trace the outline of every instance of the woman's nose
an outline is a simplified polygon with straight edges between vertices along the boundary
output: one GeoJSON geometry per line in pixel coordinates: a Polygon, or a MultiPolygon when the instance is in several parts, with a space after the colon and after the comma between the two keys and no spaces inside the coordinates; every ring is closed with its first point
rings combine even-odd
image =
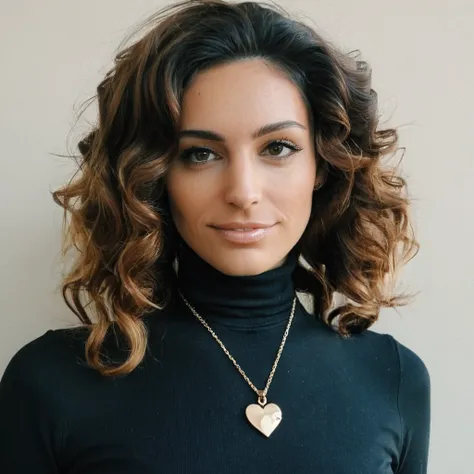
{"type": "Polygon", "coordinates": [[[253,157],[238,157],[238,159],[230,160],[225,172],[226,174],[223,180],[225,201],[229,204],[244,210],[254,205],[259,203],[262,197],[262,177],[258,165],[253,157]]]}

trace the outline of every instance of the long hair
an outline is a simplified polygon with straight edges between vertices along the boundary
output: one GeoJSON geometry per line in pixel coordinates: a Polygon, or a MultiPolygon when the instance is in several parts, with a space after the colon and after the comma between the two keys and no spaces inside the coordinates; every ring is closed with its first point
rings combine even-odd
{"type": "Polygon", "coordinates": [[[85,350],[87,364],[104,375],[126,375],[139,365],[146,353],[148,331],[142,316],[151,311],[166,307],[174,290],[172,277],[176,248],[164,179],[174,153],[183,93],[187,85],[197,73],[218,64],[246,58],[259,58],[280,69],[299,89],[309,109],[318,164],[325,169],[327,178],[322,188],[314,193],[311,218],[298,246],[302,262],[294,272],[296,289],[313,297],[315,315],[344,337],[364,331],[376,321],[382,308],[407,304],[407,295],[393,295],[391,291],[397,269],[416,255],[419,246],[413,235],[408,216],[409,204],[405,181],[394,168],[381,164],[384,157],[398,150],[398,136],[395,128],[378,129],[377,95],[371,87],[371,71],[368,64],[340,51],[305,23],[292,18],[278,6],[252,2],[230,3],[220,0],[189,0],[166,7],[146,20],[141,37],[116,54],[114,65],[97,87],[98,121],[79,142],[80,160],[79,169],[71,181],[53,193],[54,201],[64,208],[64,255],[71,249],[78,249],[72,268],[64,279],[62,289],[65,302],[89,330],[85,350]],[[128,358],[120,365],[105,364],[100,354],[110,326],[118,327],[128,346],[128,358]],[[337,293],[346,298],[345,303],[334,308],[334,298],[337,293]],[[90,320],[89,310],[95,313],[95,321],[90,320]]]}

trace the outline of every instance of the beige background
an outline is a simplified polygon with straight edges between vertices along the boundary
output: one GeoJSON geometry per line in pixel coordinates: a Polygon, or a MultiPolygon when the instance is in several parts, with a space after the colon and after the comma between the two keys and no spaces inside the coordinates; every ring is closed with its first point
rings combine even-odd
{"type": "MultiPolygon", "coordinates": [[[[347,51],[358,49],[373,68],[373,87],[379,92],[380,106],[389,125],[401,125],[401,144],[407,147],[403,169],[416,199],[413,210],[416,231],[422,246],[419,255],[404,269],[402,288],[422,291],[413,305],[396,311],[385,311],[373,330],[390,333],[417,352],[429,368],[432,380],[432,429],[429,474],[474,474],[471,452],[474,439],[474,357],[473,352],[474,312],[470,301],[474,291],[474,223],[473,165],[474,107],[474,3],[470,0],[358,0],[281,0],[290,12],[305,14],[316,27],[347,51]]],[[[60,273],[58,252],[60,248],[61,212],[52,202],[49,191],[66,180],[73,168],[69,161],[51,155],[73,149],[75,138],[85,127],[83,120],[71,132],[77,107],[92,94],[121,40],[134,24],[164,3],[148,0],[40,0],[1,0],[0,29],[0,127],[1,149],[0,192],[2,206],[0,212],[0,375],[15,351],[51,327],[61,327],[76,322],[62,302],[58,288],[60,273]]],[[[95,118],[93,107],[85,117],[95,118]]]]}

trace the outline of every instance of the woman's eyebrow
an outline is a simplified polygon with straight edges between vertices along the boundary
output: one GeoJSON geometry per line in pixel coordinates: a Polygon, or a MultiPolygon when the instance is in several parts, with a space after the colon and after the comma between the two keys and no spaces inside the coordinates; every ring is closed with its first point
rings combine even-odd
{"type": "MultiPolygon", "coordinates": [[[[287,128],[296,127],[306,130],[305,126],[295,121],[287,120],[288,121],[283,121],[267,124],[263,126],[253,133],[252,138],[255,139],[264,135],[283,129],[287,128]]],[[[190,129],[178,131],[178,139],[184,137],[194,137],[209,140],[221,142],[225,142],[225,137],[215,132],[210,131],[206,130],[190,129]]]]}

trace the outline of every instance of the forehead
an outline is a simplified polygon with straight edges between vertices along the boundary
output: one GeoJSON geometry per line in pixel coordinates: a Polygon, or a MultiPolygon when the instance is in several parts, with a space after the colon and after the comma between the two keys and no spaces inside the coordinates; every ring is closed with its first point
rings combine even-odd
{"type": "Polygon", "coordinates": [[[253,59],[236,61],[228,64],[216,66],[205,71],[198,73],[188,87],[184,94],[180,119],[180,128],[203,128],[218,131],[227,136],[231,136],[240,133],[251,134],[256,129],[267,123],[288,120],[295,120],[306,126],[308,123],[307,110],[299,89],[280,71],[261,60],[253,59]]]}

